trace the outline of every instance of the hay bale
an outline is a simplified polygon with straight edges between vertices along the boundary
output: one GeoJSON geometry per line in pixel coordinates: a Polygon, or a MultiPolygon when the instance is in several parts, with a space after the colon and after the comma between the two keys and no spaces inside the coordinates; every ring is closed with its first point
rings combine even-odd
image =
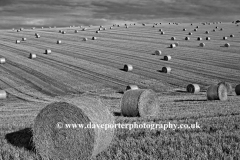
{"type": "Polygon", "coordinates": [[[171,40],[176,40],[176,38],[175,37],[171,37],[171,40]]]}
{"type": "Polygon", "coordinates": [[[238,84],[237,86],[236,84],[235,91],[236,95],[240,95],[240,84],[238,84]]]}
{"type": "Polygon", "coordinates": [[[223,40],[227,40],[227,37],[223,37],[223,40]]]}
{"type": "Polygon", "coordinates": [[[161,55],[163,53],[159,50],[156,50],[155,53],[155,55],[161,55]]]}
{"type": "Polygon", "coordinates": [[[92,40],[96,40],[97,38],[96,37],[92,37],[92,40]]]}
{"type": "Polygon", "coordinates": [[[106,30],[106,28],[103,28],[103,30],[106,30]]]}
{"type": "Polygon", "coordinates": [[[6,99],[7,98],[7,94],[6,91],[2,90],[0,90],[0,99],[6,99]]]}
{"type": "Polygon", "coordinates": [[[229,94],[232,93],[232,85],[230,83],[226,82],[222,81],[224,82],[219,82],[218,85],[222,84],[225,85],[225,86],[227,90],[228,95],[229,94]]]}
{"type": "Polygon", "coordinates": [[[223,31],[223,28],[221,28],[220,31],[223,31]]]}
{"type": "Polygon", "coordinates": [[[200,37],[198,37],[197,40],[200,41],[203,39],[200,37]]]}
{"type": "Polygon", "coordinates": [[[70,99],[63,102],[55,102],[48,105],[39,112],[34,121],[33,129],[33,142],[35,146],[37,153],[44,159],[51,159],[58,160],[56,159],[73,160],[84,160],[95,159],[98,154],[107,148],[110,144],[113,138],[114,134],[114,128],[110,128],[104,129],[105,125],[110,124],[114,125],[114,118],[112,114],[104,104],[98,99],[91,98],[87,97],[81,97],[79,98],[70,99]],[[72,127],[68,128],[66,124],[74,124],[78,125],[82,124],[85,128],[78,127],[74,128],[72,127]]]}
{"type": "Polygon", "coordinates": [[[51,50],[50,49],[46,49],[45,52],[45,54],[51,54],[51,50]]]}
{"type": "Polygon", "coordinates": [[[217,85],[211,85],[207,90],[207,100],[217,100],[226,101],[228,97],[227,96],[227,89],[225,85],[223,84],[219,84],[217,85]]]}
{"type": "Polygon", "coordinates": [[[195,31],[197,31],[196,27],[194,30],[195,31]]]}
{"type": "Polygon", "coordinates": [[[177,46],[179,46],[179,42],[177,42],[173,43],[177,46]]]}
{"type": "Polygon", "coordinates": [[[207,34],[209,34],[209,31],[204,32],[207,34]]]}
{"type": "Polygon", "coordinates": [[[137,85],[128,85],[126,88],[126,90],[134,90],[139,89],[137,85]]]}
{"type": "Polygon", "coordinates": [[[4,58],[0,58],[0,64],[2,64],[6,63],[6,59],[4,58]]]}
{"type": "Polygon", "coordinates": [[[87,28],[83,28],[82,31],[85,31],[86,29],[87,28]]]}
{"type": "Polygon", "coordinates": [[[227,43],[223,45],[226,47],[230,47],[230,43],[227,43]]]}
{"type": "Polygon", "coordinates": [[[61,40],[57,40],[57,44],[61,44],[62,43],[61,40]]]}
{"type": "Polygon", "coordinates": [[[159,29],[160,32],[164,31],[162,30],[164,29],[159,29]]]}
{"type": "Polygon", "coordinates": [[[112,29],[112,27],[109,28],[112,29]]]}
{"type": "Polygon", "coordinates": [[[206,37],[206,40],[210,40],[210,37],[206,37]]]}
{"type": "Polygon", "coordinates": [[[141,117],[156,116],[158,112],[158,99],[156,94],[153,90],[147,89],[139,89],[135,90],[129,90],[125,92],[121,100],[120,104],[121,108],[121,112],[123,116],[131,117],[135,117],[139,116],[141,117]]]}
{"type": "Polygon", "coordinates": [[[66,34],[66,31],[62,31],[62,34],[66,34]]]}
{"type": "Polygon", "coordinates": [[[199,45],[200,47],[204,47],[205,45],[205,43],[200,43],[199,45]]]}
{"type": "Polygon", "coordinates": [[[214,27],[217,29],[218,29],[218,26],[214,27]]]}
{"type": "Polygon", "coordinates": [[[234,36],[235,35],[231,34],[230,37],[233,38],[234,36]]]}
{"type": "Polygon", "coordinates": [[[75,29],[75,33],[78,33],[80,31],[76,30],[75,29]]]}
{"type": "Polygon", "coordinates": [[[132,71],[133,70],[133,66],[129,64],[125,64],[123,68],[124,71],[132,71]]]}
{"type": "Polygon", "coordinates": [[[164,35],[166,33],[162,31],[161,34],[164,35]]]}
{"type": "Polygon", "coordinates": [[[185,37],[185,40],[190,40],[190,37],[185,37]]]}
{"type": "Polygon", "coordinates": [[[165,55],[163,59],[166,61],[167,61],[171,60],[171,56],[170,55],[166,55],[166,57],[165,55]]]}
{"type": "Polygon", "coordinates": [[[176,46],[175,42],[174,44],[170,44],[170,48],[175,48],[176,46]]]}
{"type": "Polygon", "coordinates": [[[214,32],[217,30],[213,29],[213,33],[214,32]]]}
{"type": "Polygon", "coordinates": [[[100,33],[100,31],[96,31],[96,33],[100,33]]]}
{"type": "Polygon", "coordinates": [[[186,28],[184,28],[183,31],[186,31],[186,28]]]}
{"type": "Polygon", "coordinates": [[[199,26],[196,26],[196,28],[199,28],[199,26]]]}
{"type": "Polygon", "coordinates": [[[192,35],[191,31],[190,33],[189,31],[188,35],[192,35]]]}
{"type": "Polygon", "coordinates": [[[28,39],[24,37],[23,36],[22,41],[26,41],[28,39]]]}
{"type": "Polygon", "coordinates": [[[36,58],[36,54],[30,53],[29,58],[31,59],[35,59],[36,58]]]}
{"type": "Polygon", "coordinates": [[[162,72],[166,73],[170,73],[171,71],[171,67],[162,67],[162,72]]]}
{"type": "Polygon", "coordinates": [[[87,41],[88,39],[87,38],[83,38],[83,41],[87,41]]]}
{"type": "Polygon", "coordinates": [[[16,40],[16,44],[20,44],[20,40],[16,40]]]}
{"type": "Polygon", "coordinates": [[[62,33],[62,30],[59,30],[59,33],[62,33]]]}
{"type": "Polygon", "coordinates": [[[197,84],[189,84],[186,89],[188,93],[189,92],[192,93],[196,93],[200,92],[200,86],[197,84]]]}

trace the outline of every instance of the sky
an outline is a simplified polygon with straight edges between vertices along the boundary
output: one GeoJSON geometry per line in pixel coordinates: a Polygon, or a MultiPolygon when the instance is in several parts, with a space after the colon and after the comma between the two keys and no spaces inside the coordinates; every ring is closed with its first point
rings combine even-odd
{"type": "Polygon", "coordinates": [[[117,23],[146,22],[196,22],[219,21],[232,21],[240,19],[240,0],[0,0],[0,29],[27,27],[40,27],[59,26],[82,25],[101,25],[117,23]]]}

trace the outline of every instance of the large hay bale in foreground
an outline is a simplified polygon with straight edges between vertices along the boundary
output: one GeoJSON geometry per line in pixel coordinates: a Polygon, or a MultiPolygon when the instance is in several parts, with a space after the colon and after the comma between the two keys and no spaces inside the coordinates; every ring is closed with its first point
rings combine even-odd
{"type": "Polygon", "coordinates": [[[204,47],[205,45],[205,43],[200,43],[199,45],[200,47],[204,47]]]}
{"type": "Polygon", "coordinates": [[[20,40],[16,40],[16,44],[20,44],[20,40]]]}
{"type": "Polygon", "coordinates": [[[210,40],[210,37],[206,37],[206,40],[210,40]]]}
{"type": "Polygon", "coordinates": [[[227,40],[227,37],[223,37],[223,40],[227,40]]]}
{"type": "Polygon", "coordinates": [[[6,91],[2,90],[0,90],[0,99],[6,99],[7,98],[7,94],[6,91]]]}
{"type": "Polygon", "coordinates": [[[225,85],[223,84],[219,84],[217,85],[211,85],[207,90],[207,100],[217,100],[226,101],[228,97],[227,96],[227,89],[225,85]]]}
{"type": "Polygon", "coordinates": [[[224,84],[227,89],[227,93],[230,94],[232,91],[232,85],[230,83],[226,82],[222,81],[224,82],[219,82],[218,85],[223,84],[224,84]]]}
{"type": "Polygon", "coordinates": [[[240,95],[240,84],[238,84],[235,88],[236,95],[240,95]]]}
{"type": "Polygon", "coordinates": [[[197,84],[189,84],[186,89],[188,93],[189,92],[192,93],[196,93],[200,92],[200,86],[197,84]]]}
{"type": "Polygon", "coordinates": [[[55,102],[46,106],[46,107],[42,109],[35,119],[33,129],[33,141],[35,145],[37,153],[39,153],[43,159],[59,159],[78,160],[76,159],[87,160],[93,158],[98,154],[107,148],[111,142],[114,134],[114,128],[104,128],[106,124],[114,124],[114,118],[106,106],[103,105],[101,101],[93,98],[85,97],[80,98],[76,98],[68,100],[65,102],[55,102]],[[70,127],[65,124],[75,124],[80,126],[70,127]],[[80,125],[82,124],[87,128],[81,128],[80,125]],[[95,126],[93,129],[93,125],[99,125],[99,127],[95,126]]]}
{"type": "Polygon", "coordinates": [[[157,115],[158,107],[157,97],[156,93],[152,90],[148,89],[147,90],[143,89],[140,89],[136,90],[129,90],[125,92],[121,100],[120,104],[121,108],[121,112],[123,116],[134,117],[141,116],[139,117],[155,116],[157,115]]]}

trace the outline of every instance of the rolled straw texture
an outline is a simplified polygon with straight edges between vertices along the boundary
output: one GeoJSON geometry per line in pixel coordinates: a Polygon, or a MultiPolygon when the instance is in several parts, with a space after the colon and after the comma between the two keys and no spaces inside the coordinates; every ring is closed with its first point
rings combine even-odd
{"type": "Polygon", "coordinates": [[[43,108],[37,116],[34,121],[33,132],[33,141],[36,147],[36,151],[40,154],[43,159],[62,159],[75,160],[79,159],[83,160],[87,160],[91,158],[95,158],[97,154],[107,148],[111,142],[114,134],[114,128],[109,129],[99,128],[84,129],[79,127],[77,128],[67,128],[65,124],[101,124],[114,124],[114,118],[106,106],[103,105],[101,101],[94,98],[84,97],[78,98],[70,99],[64,102],[55,102],[50,104],[43,108]],[[57,126],[60,121],[64,125],[60,128],[57,126]]]}
{"type": "Polygon", "coordinates": [[[135,90],[129,90],[125,92],[122,98],[120,103],[122,115],[124,116],[131,117],[138,117],[138,116],[142,117],[155,116],[157,115],[158,107],[157,95],[156,94],[153,90],[149,89],[139,89],[135,90]]]}

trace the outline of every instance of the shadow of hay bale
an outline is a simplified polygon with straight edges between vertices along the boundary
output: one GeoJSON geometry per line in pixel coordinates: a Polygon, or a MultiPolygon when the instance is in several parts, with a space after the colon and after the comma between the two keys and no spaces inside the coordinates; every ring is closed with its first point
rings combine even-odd
{"type": "Polygon", "coordinates": [[[8,140],[6,141],[16,147],[21,148],[25,148],[27,150],[36,152],[35,151],[35,147],[32,140],[33,134],[31,128],[26,128],[15,132],[9,133],[5,135],[5,139],[8,140]]]}
{"type": "Polygon", "coordinates": [[[113,115],[116,116],[122,116],[121,112],[113,112],[113,115]]]}

